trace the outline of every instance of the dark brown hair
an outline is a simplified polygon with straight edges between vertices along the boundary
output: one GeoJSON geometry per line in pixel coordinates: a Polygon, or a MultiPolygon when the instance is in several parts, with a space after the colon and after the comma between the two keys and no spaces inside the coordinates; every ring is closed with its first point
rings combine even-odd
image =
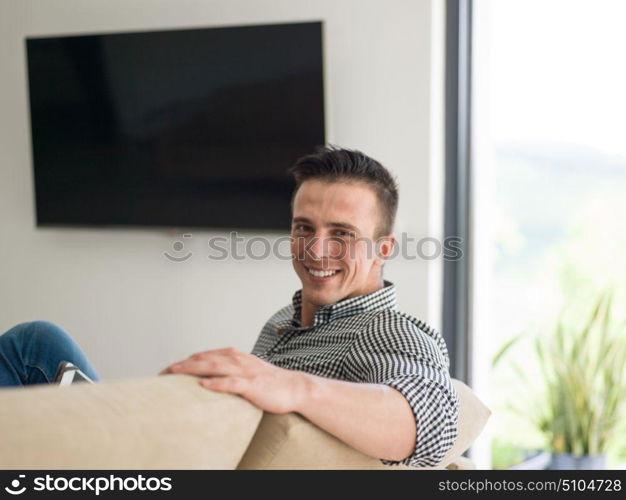
{"type": "Polygon", "coordinates": [[[376,238],[392,233],[398,205],[398,188],[395,180],[388,170],[377,161],[359,151],[340,148],[334,146],[318,147],[316,153],[302,157],[288,170],[293,176],[296,183],[291,202],[292,210],[295,196],[302,183],[307,180],[316,179],[331,183],[336,182],[359,181],[372,187],[378,199],[381,217],[374,236],[376,238]]]}

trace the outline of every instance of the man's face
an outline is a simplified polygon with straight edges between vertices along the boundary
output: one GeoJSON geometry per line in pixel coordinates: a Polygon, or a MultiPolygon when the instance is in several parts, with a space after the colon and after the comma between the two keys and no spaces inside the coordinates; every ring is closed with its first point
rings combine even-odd
{"type": "Polygon", "coordinates": [[[381,267],[384,260],[380,255],[389,253],[393,244],[382,245],[378,252],[373,239],[380,220],[380,215],[377,197],[371,187],[361,182],[336,182],[332,183],[311,179],[302,183],[294,198],[292,224],[292,249],[294,268],[302,283],[302,299],[316,306],[334,303],[343,299],[371,293],[381,287],[381,267]]]}

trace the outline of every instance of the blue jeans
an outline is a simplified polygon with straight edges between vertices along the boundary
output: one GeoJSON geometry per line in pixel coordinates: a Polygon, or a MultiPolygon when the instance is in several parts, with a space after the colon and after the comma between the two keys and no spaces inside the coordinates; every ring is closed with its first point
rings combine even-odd
{"type": "Polygon", "coordinates": [[[83,372],[95,382],[101,379],[79,346],[66,332],[54,324],[46,321],[35,321],[19,324],[0,336],[0,387],[50,383],[54,382],[60,361],[68,361],[74,364],[83,372]]]}

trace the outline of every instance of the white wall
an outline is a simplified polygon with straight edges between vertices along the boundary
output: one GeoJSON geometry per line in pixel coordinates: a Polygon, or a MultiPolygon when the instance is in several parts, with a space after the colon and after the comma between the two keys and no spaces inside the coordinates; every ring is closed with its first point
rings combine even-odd
{"type": "MultiPolygon", "coordinates": [[[[180,236],[178,231],[97,229],[39,229],[35,227],[24,42],[26,36],[78,34],[317,20],[324,20],[330,142],[363,150],[389,167],[397,175],[402,192],[397,230],[419,237],[440,235],[441,207],[441,135],[439,127],[441,118],[443,0],[201,0],[3,0],[0,4],[0,190],[0,331],[25,320],[47,319],[58,323],[76,338],[105,378],[152,374],[170,362],[197,351],[230,345],[249,350],[266,318],[289,301],[299,284],[290,263],[282,260],[209,262],[206,238],[219,233],[195,232],[186,245],[195,255],[183,264],[174,264],[162,256],[180,236]]],[[[386,267],[386,278],[397,283],[401,308],[439,327],[440,262],[395,260],[386,267]]]]}

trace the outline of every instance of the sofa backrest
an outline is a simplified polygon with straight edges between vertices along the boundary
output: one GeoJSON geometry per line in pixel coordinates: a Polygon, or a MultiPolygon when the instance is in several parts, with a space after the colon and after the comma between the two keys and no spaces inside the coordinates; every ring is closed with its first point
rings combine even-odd
{"type": "MultiPolygon", "coordinates": [[[[209,391],[199,386],[197,378],[186,375],[123,379],[95,384],[78,384],[66,387],[42,385],[0,390],[0,469],[235,469],[342,469],[388,469],[377,459],[360,453],[296,414],[278,415],[266,414],[241,397],[209,391]]],[[[467,468],[469,463],[460,456],[478,436],[490,413],[466,385],[453,380],[460,397],[459,438],[438,468],[467,468]]],[[[392,467],[399,470],[408,467],[392,467]]]]}
{"type": "Polygon", "coordinates": [[[263,412],[241,397],[209,391],[199,385],[196,377],[185,375],[168,376],[124,379],[94,384],[77,384],[66,387],[40,385],[0,390],[0,469],[235,469],[252,438],[263,412]]]}

